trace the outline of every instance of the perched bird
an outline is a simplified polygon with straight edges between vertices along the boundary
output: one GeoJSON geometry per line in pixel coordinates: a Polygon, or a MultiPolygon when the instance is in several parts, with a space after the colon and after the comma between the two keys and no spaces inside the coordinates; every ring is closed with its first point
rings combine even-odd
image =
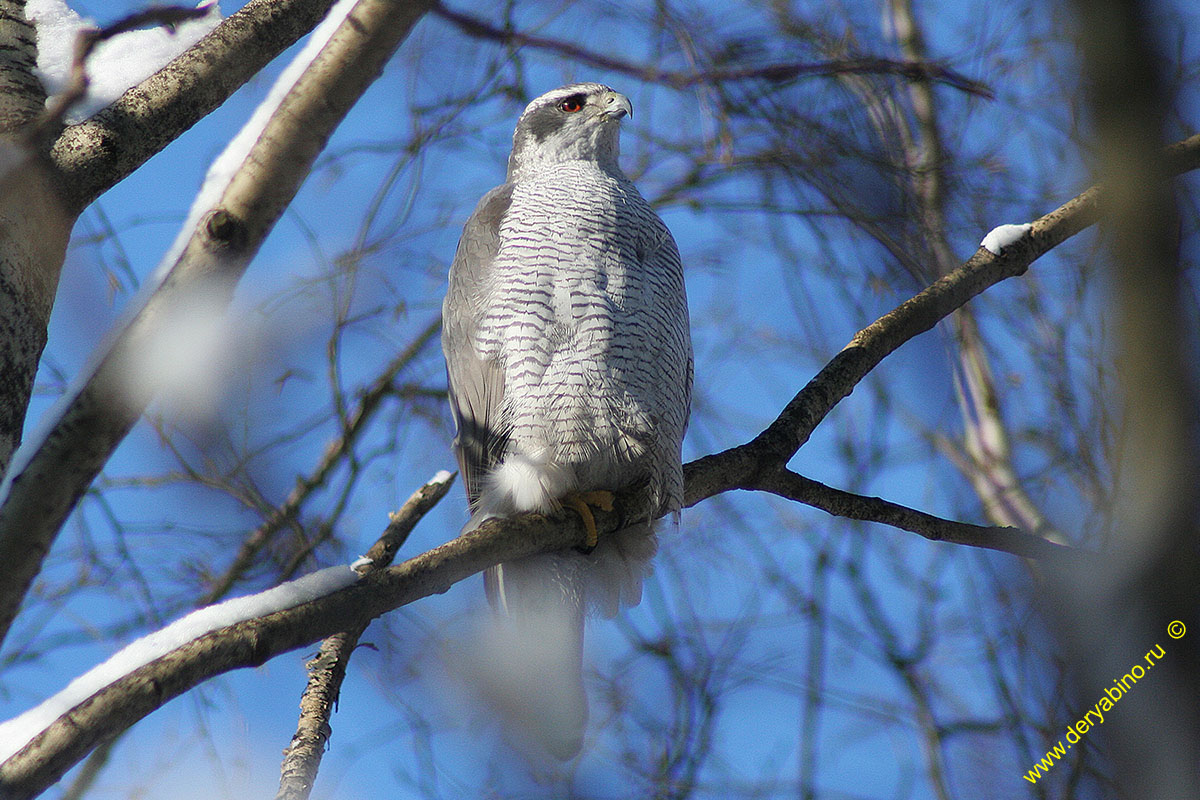
{"type": "Polygon", "coordinates": [[[508,698],[525,727],[551,754],[568,759],[580,750],[587,713],[581,670],[584,614],[589,605],[608,616],[640,600],[641,583],[656,548],[651,521],[682,507],[681,443],[687,423],[692,385],[692,353],[681,259],[670,231],[618,166],[620,122],[633,111],[628,97],[598,83],[578,83],[552,90],[529,103],[517,122],[505,183],[484,195],[466,224],[451,267],[443,312],[443,349],[447,365],[456,450],[472,513],[469,530],[490,517],[528,511],[551,512],[565,505],[577,509],[588,526],[595,549],[534,556],[495,567],[484,575],[487,594],[524,665],[514,668],[524,683],[508,698]],[[604,505],[613,491],[632,489],[645,503],[622,530],[596,541],[589,505],[604,505]]]}

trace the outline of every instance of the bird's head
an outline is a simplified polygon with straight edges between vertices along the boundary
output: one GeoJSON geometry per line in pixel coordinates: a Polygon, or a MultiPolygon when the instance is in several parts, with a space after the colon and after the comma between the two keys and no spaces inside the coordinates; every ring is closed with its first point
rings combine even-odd
{"type": "Polygon", "coordinates": [[[622,118],[632,114],[632,105],[627,97],[602,84],[592,83],[578,83],[565,86],[546,93],[530,102],[519,119],[514,134],[513,147],[508,166],[508,180],[514,181],[550,165],[577,160],[594,161],[607,171],[619,174],[619,123],[622,118]]]}

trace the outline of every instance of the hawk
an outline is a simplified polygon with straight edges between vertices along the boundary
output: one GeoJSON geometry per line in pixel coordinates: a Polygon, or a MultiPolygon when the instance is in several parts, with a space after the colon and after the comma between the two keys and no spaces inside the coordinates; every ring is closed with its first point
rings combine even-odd
{"type": "Polygon", "coordinates": [[[520,669],[526,684],[512,701],[527,730],[552,754],[568,759],[580,750],[587,713],[581,670],[584,614],[589,606],[608,616],[640,600],[641,582],[656,547],[651,521],[682,508],[681,444],[689,416],[693,363],[681,258],[671,232],[618,166],[620,121],[633,113],[629,98],[600,83],[578,83],[552,90],[529,103],[517,122],[505,182],[484,195],[467,222],[450,269],[442,336],[456,436],[454,443],[472,514],[467,530],[494,516],[576,507],[589,529],[591,550],[538,555],[492,568],[484,575],[488,598],[530,662],[520,669]],[[588,504],[603,505],[618,490],[633,490],[644,502],[622,530],[597,541],[588,504]]]}

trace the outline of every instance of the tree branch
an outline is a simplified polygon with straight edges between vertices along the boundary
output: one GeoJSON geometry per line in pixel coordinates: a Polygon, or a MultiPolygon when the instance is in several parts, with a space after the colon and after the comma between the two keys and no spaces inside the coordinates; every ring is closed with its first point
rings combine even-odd
{"type": "Polygon", "coordinates": [[[157,26],[170,27],[192,19],[199,19],[208,15],[210,8],[158,7],[134,13],[100,29],[86,29],[77,34],[69,78],[65,89],[53,99],[35,125],[30,126],[25,135],[26,141],[34,149],[40,150],[39,144],[45,144],[51,133],[61,128],[66,114],[72,106],[81,101],[86,94],[89,83],[86,67],[86,59],[100,43],[117,35],[144,27],[157,26]]]}
{"type": "MultiPolygon", "coordinates": [[[[296,607],[215,630],[120,678],[65,714],[0,767],[0,798],[16,800],[33,797],[57,780],[99,742],[132,725],[174,697],[179,696],[208,678],[242,667],[260,665],[276,655],[308,645],[353,626],[363,625],[384,613],[429,595],[444,592],[457,582],[498,563],[540,552],[584,545],[587,535],[581,520],[572,511],[561,517],[528,514],[508,519],[493,519],[474,531],[400,564],[368,574],[353,586],[296,607]]],[[[613,532],[619,520],[614,513],[596,519],[602,534],[613,532]]]]}
{"type": "MultiPolygon", "coordinates": [[[[309,680],[300,702],[301,713],[296,731],[287,750],[281,769],[281,780],[276,800],[307,800],[311,793],[327,742],[332,732],[330,721],[338,699],[350,657],[366,627],[364,621],[324,640],[317,655],[306,664],[309,680]]],[[[453,475],[438,475],[415,492],[398,511],[392,514],[388,527],[366,555],[371,562],[370,571],[386,568],[420,519],[446,495],[453,483],[453,475]]]]}
{"type": "Polygon", "coordinates": [[[362,394],[339,436],[328,444],[320,461],[310,475],[298,479],[296,486],[281,505],[251,533],[246,537],[232,563],[198,602],[200,606],[213,603],[227,594],[241,575],[252,565],[257,555],[276,533],[296,517],[304,501],[328,479],[329,475],[351,449],[385,397],[394,390],[395,379],[401,370],[413,361],[440,329],[441,321],[439,317],[431,323],[388,365],[362,394]]]}
{"type": "MultiPolygon", "coordinates": [[[[1067,542],[1026,493],[1013,462],[1013,449],[1003,415],[1001,398],[995,390],[990,361],[972,309],[966,305],[949,318],[955,341],[955,395],[964,421],[961,442],[947,455],[972,484],[983,505],[984,514],[994,525],[1015,527],[1061,543],[1067,542]]],[[[950,241],[946,209],[948,192],[946,153],[939,118],[940,108],[931,82],[921,79],[907,84],[912,125],[904,113],[879,114],[897,127],[907,183],[913,199],[913,216],[922,250],[917,260],[926,259],[924,274],[943,276],[959,264],[950,241]]],[[[896,41],[906,60],[926,60],[928,52],[924,33],[911,0],[890,0],[887,4],[896,41]]],[[[945,450],[950,448],[951,437],[941,437],[945,450]]],[[[876,134],[886,139],[892,131],[881,129],[876,134]]],[[[863,97],[878,103],[874,96],[863,91],[863,97]]]]}
{"type": "Polygon", "coordinates": [[[0,470],[4,469],[21,439],[26,413],[41,354],[46,343],[46,329],[74,217],[65,210],[59,200],[59,178],[45,163],[41,153],[28,146],[28,134],[45,110],[46,91],[34,73],[37,60],[36,31],[26,17],[24,0],[0,0],[0,318],[4,335],[0,336],[0,470]]]}
{"type": "Polygon", "coordinates": [[[930,540],[990,549],[1036,559],[1072,559],[1090,555],[1083,551],[1048,541],[1039,536],[1014,527],[977,525],[945,519],[875,497],[862,496],[831,487],[783,468],[758,475],[755,483],[740,488],[764,491],[823,510],[832,515],[857,520],[881,523],[918,534],[930,540]]]}
{"type": "Polygon", "coordinates": [[[0,139],[9,141],[19,138],[23,132],[44,111],[46,98],[44,87],[34,74],[37,59],[36,32],[25,16],[25,0],[0,0],[0,139]]]}
{"type": "Polygon", "coordinates": [[[968,78],[942,65],[927,61],[902,61],[873,57],[850,58],[819,62],[788,63],[732,69],[716,69],[699,72],[680,72],[642,64],[634,64],[589,50],[574,43],[495,27],[485,20],[451,9],[439,2],[431,10],[472,37],[524,47],[551,51],[588,65],[621,73],[647,82],[663,84],[678,90],[697,85],[756,79],[774,83],[783,83],[803,77],[829,76],[849,74],[883,74],[900,76],[909,80],[930,80],[945,84],[970,94],[992,99],[995,94],[985,84],[968,78]]]}
{"type": "Polygon", "coordinates": [[[202,40],[105,109],[83,122],[65,129],[52,147],[50,158],[62,177],[60,188],[63,200],[78,212],[223,103],[230,95],[262,70],[264,66],[314,28],[327,13],[335,0],[252,0],[202,40]]]}
{"type": "MultiPolygon", "coordinates": [[[[981,292],[1004,279],[1022,274],[1041,255],[1097,221],[1105,198],[1103,187],[1096,185],[1032,223],[1031,233],[998,256],[981,248],[967,262],[862,330],[790,401],[774,422],[751,442],[699,459],[685,466],[685,506],[691,506],[718,493],[754,483],[759,474],[783,467],[806,441],[818,424],[873,368],[905,342],[926,331],[981,292]]],[[[1166,149],[1166,159],[1173,175],[1200,167],[1200,133],[1166,149]]]]}
{"type": "Polygon", "coordinates": [[[275,222],[295,194],[329,135],[382,69],[388,58],[426,9],[421,0],[406,3],[399,9],[389,0],[361,0],[283,98],[215,204],[206,213],[154,295],[116,337],[83,386],[71,397],[48,433],[23,463],[11,465],[0,510],[0,562],[8,567],[0,591],[0,637],[6,634],[22,599],[62,525],[79,498],[151,400],[153,388],[130,381],[140,357],[198,300],[224,309],[235,285],[275,222]]]}

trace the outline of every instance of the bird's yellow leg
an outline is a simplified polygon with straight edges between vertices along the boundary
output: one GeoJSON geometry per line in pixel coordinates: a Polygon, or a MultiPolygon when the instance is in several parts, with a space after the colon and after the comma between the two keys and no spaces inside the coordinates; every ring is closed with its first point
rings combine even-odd
{"type": "Polygon", "coordinates": [[[587,549],[594,548],[598,542],[598,533],[593,515],[590,507],[594,506],[605,511],[613,511],[615,497],[612,492],[604,490],[593,490],[595,491],[575,492],[568,495],[562,500],[563,504],[577,511],[581,517],[587,533],[586,544],[587,549]]]}

